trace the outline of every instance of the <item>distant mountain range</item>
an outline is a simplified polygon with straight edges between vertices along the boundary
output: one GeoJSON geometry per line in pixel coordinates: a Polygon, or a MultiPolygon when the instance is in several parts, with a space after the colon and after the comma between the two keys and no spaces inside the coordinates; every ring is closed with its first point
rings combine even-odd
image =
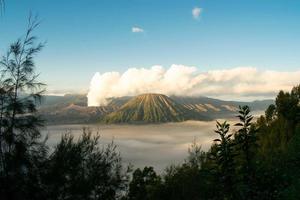
{"type": "Polygon", "coordinates": [[[234,116],[239,105],[249,105],[253,111],[264,111],[274,100],[267,100],[247,102],[230,101],[226,101],[200,96],[201,97],[168,96],[161,94],[144,94],[133,97],[121,97],[108,99],[108,105],[96,107],[87,107],[87,97],[84,95],[71,95],[59,96],[45,96],[42,104],[39,108],[39,114],[46,120],[48,124],[88,123],[152,123],[175,122],[190,120],[213,120],[219,118],[231,117],[234,116]]]}

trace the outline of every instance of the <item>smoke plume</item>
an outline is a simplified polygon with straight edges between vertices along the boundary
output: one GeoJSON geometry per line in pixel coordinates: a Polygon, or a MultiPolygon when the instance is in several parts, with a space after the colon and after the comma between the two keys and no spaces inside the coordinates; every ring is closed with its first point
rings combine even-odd
{"type": "Polygon", "coordinates": [[[96,73],[91,80],[88,96],[88,106],[95,106],[106,105],[108,98],[115,97],[132,96],[144,93],[160,93],[168,95],[180,95],[191,96],[202,95],[204,96],[229,98],[233,99],[246,97],[259,98],[274,97],[279,90],[290,90],[294,85],[299,84],[300,70],[291,72],[287,72],[271,71],[267,70],[263,71],[253,67],[243,67],[221,70],[214,70],[205,72],[201,72],[195,67],[180,65],[173,65],[169,68],[165,69],[161,66],[154,66],[150,68],[130,68],[123,73],[116,72],[96,73]]]}

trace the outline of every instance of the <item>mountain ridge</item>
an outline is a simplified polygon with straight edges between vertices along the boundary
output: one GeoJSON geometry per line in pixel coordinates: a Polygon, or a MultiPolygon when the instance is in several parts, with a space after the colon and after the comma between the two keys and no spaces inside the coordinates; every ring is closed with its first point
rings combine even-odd
{"type": "MultiPolygon", "coordinates": [[[[87,105],[87,99],[86,95],[71,94],[63,96],[45,96],[42,105],[39,106],[39,114],[50,124],[63,124],[86,123],[103,123],[106,119],[107,123],[130,123],[136,120],[108,120],[108,116],[118,111],[131,100],[137,97],[126,96],[122,97],[108,99],[109,104],[105,106],[89,107],[87,105]],[[120,121],[122,122],[115,122],[120,121]]],[[[163,94],[163,99],[169,99],[174,103],[177,110],[172,116],[172,114],[163,121],[164,115],[162,115],[161,120],[151,120],[139,121],[146,123],[152,123],[175,122],[189,120],[211,120],[219,118],[231,117],[235,115],[235,111],[239,105],[249,105],[252,111],[264,111],[275,100],[258,100],[250,102],[227,101],[201,96],[196,97],[180,96],[167,96],[163,94]],[[180,113],[180,115],[176,115],[176,113],[180,113]]],[[[152,113],[145,116],[156,116],[152,113]]],[[[167,104],[166,108],[173,108],[167,104]]],[[[141,95],[154,94],[154,93],[141,94],[141,95]]],[[[143,111],[137,111],[137,113],[141,113],[143,111]]],[[[156,105],[154,102],[152,105],[156,105]]]]}

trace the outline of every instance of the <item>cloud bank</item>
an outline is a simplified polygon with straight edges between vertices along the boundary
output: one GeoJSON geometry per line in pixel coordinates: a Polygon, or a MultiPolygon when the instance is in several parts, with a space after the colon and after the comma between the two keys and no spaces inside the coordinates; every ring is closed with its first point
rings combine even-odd
{"type": "Polygon", "coordinates": [[[201,95],[213,97],[232,99],[238,99],[251,97],[253,99],[274,97],[279,90],[290,90],[294,85],[299,84],[300,70],[291,72],[287,71],[283,72],[267,70],[263,71],[253,67],[240,67],[222,70],[214,70],[205,72],[201,72],[195,67],[180,65],[172,65],[170,68],[166,69],[159,65],[149,68],[130,68],[123,73],[117,72],[96,73],[91,80],[88,95],[88,106],[98,106],[108,104],[107,99],[113,97],[132,96],[144,93],[160,93],[168,95],[178,95],[197,96],[201,95]]]}

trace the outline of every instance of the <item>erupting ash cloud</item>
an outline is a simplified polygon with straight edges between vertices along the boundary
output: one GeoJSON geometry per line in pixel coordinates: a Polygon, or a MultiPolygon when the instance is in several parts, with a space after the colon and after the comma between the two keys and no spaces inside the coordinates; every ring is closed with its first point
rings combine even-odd
{"type": "Polygon", "coordinates": [[[180,65],[172,65],[169,69],[165,69],[161,66],[154,66],[150,68],[130,68],[122,74],[118,72],[108,72],[101,74],[96,72],[91,81],[88,96],[88,106],[98,106],[108,104],[107,99],[113,97],[132,96],[144,93],[160,93],[168,95],[179,95],[192,96],[201,95],[215,97],[231,98],[232,99],[236,98],[249,97],[259,98],[272,97],[280,90],[289,90],[295,85],[299,84],[300,70],[292,72],[261,71],[253,67],[243,67],[221,70],[215,70],[204,72],[199,72],[196,67],[180,65]]]}

